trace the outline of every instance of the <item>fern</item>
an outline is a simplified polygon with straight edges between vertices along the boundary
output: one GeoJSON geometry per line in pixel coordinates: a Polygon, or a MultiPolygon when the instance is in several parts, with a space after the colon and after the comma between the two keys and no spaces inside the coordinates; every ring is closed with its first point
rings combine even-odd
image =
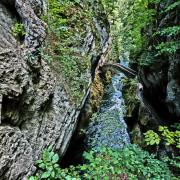
{"type": "Polygon", "coordinates": [[[156,34],[171,36],[176,35],[178,35],[180,32],[180,26],[171,26],[173,27],[168,27],[163,29],[156,34]]]}
{"type": "Polygon", "coordinates": [[[158,54],[156,55],[160,55],[164,53],[172,54],[176,52],[180,47],[180,41],[171,41],[169,42],[163,42],[156,46],[157,51],[158,49],[158,54]]]}
{"type": "Polygon", "coordinates": [[[174,3],[170,5],[166,8],[164,9],[166,10],[162,11],[163,13],[166,12],[170,11],[177,7],[179,4],[180,6],[180,1],[176,1],[178,2],[174,2],[174,3]]]}

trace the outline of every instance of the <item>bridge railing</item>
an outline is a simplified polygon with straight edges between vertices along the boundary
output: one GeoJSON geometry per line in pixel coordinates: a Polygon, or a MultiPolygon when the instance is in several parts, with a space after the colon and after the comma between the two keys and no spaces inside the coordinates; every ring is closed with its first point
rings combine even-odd
{"type": "Polygon", "coordinates": [[[137,72],[130,68],[117,63],[106,63],[102,66],[101,66],[100,70],[105,71],[109,70],[112,71],[117,70],[123,73],[128,77],[133,78],[137,76],[137,72]]]}

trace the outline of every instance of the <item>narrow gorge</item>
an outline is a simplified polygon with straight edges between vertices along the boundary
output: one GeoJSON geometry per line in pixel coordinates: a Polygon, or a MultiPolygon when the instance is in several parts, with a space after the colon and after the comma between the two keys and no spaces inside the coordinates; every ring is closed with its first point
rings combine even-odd
{"type": "Polygon", "coordinates": [[[91,179],[100,180],[118,180],[151,179],[178,180],[180,176],[179,150],[180,146],[180,58],[179,52],[180,46],[179,35],[180,31],[179,20],[180,0],[174,0],[42,0],[0,0],[0,180],[36,180],[43,179],[54,180],[58,179],[71,180],[91,179]]]}

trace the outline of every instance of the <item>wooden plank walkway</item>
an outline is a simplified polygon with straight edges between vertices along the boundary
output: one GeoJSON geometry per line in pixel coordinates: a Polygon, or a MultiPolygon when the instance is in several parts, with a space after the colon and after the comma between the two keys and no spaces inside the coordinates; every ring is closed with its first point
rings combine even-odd
{"type": "Polygon", "coordinates": [[[133,78],[136,76],[137,76],[137,72],[132,69],[128,67],[126,67],[120,64],[116,63],[106,63],[101,67],[102,71],[109,70],[116,70],[120,71],[126,75],[127,76],[129,76],[133,78]]]}

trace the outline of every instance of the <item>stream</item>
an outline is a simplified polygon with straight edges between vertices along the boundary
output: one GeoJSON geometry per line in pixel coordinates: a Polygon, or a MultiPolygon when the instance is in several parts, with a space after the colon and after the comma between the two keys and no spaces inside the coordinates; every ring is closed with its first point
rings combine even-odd
{"type": "MultiPolygon", "coordinates": [[[[126,76],[120,72],[112,76],[111,83],[105,87],[105,94],[103,98],[101,106],[98,112],[93,115],[86,129],[83,130],[87,132],[84,135],[77,139],[76,138],[76,134],[72,140],[68,149],[68,150],[63,158],[61,163],[62,167],[67,167],[70,165],[77,165],[83,161],[82,155],[84,151],[88,151],[94,149],[92,150],[99,151],[102,146],[119,150],[123,148],[125,145],[130,144],[130,138],[128,132],[126,123],[124,117],[126,111],[125,104],[122,92],[123,86],[123,80],[126,76]]],[[[127,67],[126,61],[121,61],[121,64],[127,67]]]]}
{"type": "Polygon", "coordinates": [[[86,136],[85,143],[88,147],[88,149],[93,149],[97,150],[102,146],[103,146],[115,149],[122,149],[125,145],[130,143],[130,138],[127,130],[127,126],[124,119],[125,107],[123,96],[122,93],[123,83],[122,79],[126,76],[122,73],[117,73],[119,74],[115,74],[112,78],[112,82],[106,89],[104,99],[100,108],[99,112],[94,115],[88,127],[86,136]]]}

